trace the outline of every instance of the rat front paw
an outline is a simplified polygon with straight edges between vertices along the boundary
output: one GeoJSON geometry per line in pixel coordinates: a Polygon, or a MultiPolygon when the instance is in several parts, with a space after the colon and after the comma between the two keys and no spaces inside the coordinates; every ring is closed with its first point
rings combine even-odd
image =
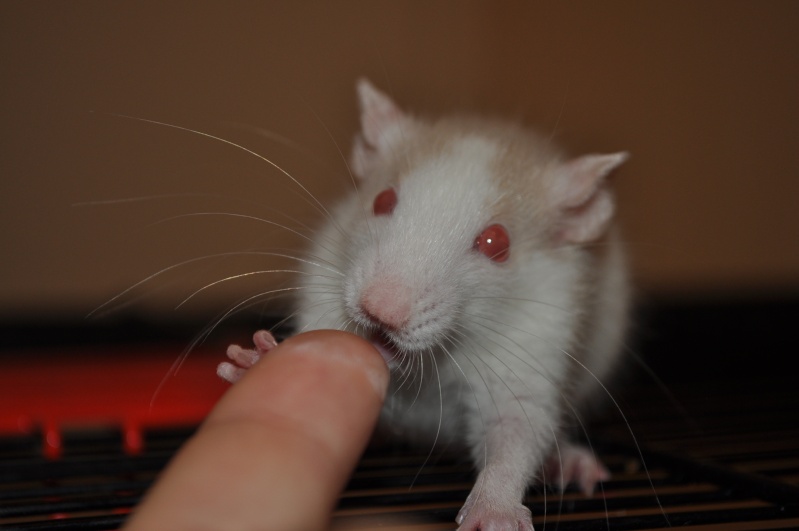
{"type": "Polygon", "coordinates": [[[458,531],[534,531],[531,513],[527,507],[519,503],[508,506],[501,504],[493,504],[484,499],[480,499],[473,490],[456,517],[456,521],[459,525],[458,531]]]}
{"type": "Polygon", "coordinates": [[[253,366],[258,360],[276,346],[277,342],[269,331],[261,330],[253,334],[254,349],[245,349],[237,345],[230,345],[227,350],[227,355],[233,363],[227,362],[220,363],[217,369],[217,375],[223,379],[231,383],[235,383],[243,377],[247,370],[253,366]]]}

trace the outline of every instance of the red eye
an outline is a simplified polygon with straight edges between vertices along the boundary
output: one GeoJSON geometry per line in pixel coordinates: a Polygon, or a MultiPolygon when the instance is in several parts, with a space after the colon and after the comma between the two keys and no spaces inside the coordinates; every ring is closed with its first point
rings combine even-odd
{"type": "Polygon", "coordinates": [[[508,259],[510,243],[508,232],[501,224],[492,224],[482,231],[475,241],[474,248],[490,259],[495,262],[504,262],[508,259]]]}
{"type": "Polygon", "coordinates": [[[393,188],[388,188],[377,195],[373,204],[373,211],[375,215],[388,215],[392,213],[396,205],[398,200],[396,192],[393,188]]]}

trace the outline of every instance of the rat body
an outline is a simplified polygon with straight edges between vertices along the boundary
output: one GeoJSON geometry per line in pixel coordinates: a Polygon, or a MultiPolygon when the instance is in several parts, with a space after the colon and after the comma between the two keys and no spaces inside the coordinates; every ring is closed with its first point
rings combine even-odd
{"type": "MultiPolygon", "coordinates": [[[[579,412],[595,397],[616,364],[627,323],[629,288],[622,244],[612,221],[614,203],[606,177],[627,158],[625,153],[568,158],[548,140],[514,123],[458,116],[429,121],[407,115],[366,81],[358,82],[362,129],[355,139],[350,166],[360,186],[342,201],[317,233],[304,270],[296,319],[299,331],[322,328],[347,329],[372,341],[392,368],[392,386],[383,414],[384,423],[402,434],[425,443],[466,443],[480,475],[456,520],[462,530],[532,529],[531,514],[522,502],[527,486],[535,479],[557,484],[577,483],[587,494],[610,475],[588,450],[567,442],[565,428],[579,425],[579,412]]],[[[271,346],[268,339],[256,337],[257,352],[232,347],[231,357],[245,367],[271,346]]],[[[237,379],[231,366],[223,377],[237,379]]]]}

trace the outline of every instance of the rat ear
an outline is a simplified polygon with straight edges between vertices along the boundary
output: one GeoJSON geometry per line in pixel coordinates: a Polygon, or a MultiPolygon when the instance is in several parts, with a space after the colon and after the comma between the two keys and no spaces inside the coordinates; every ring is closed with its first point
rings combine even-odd
{"type": "Polygon", "coordinates": [[[366,79],[362,78],[357,81],[356,87],[360,111],[361,132],[355,138],[351,159],[352,170],[357,176],[362,177],[368,172],[371,162],[375,157],[389,149],[392,143],[398,135],[401,127],[406,118],[400,109],[389,97],[378,90],[366,79]]]}
{"type": "Polygon", "coordinates": [[[613,197],[607,185],[607,176],[628,158],[626,151],[617,153],[601,155],[585,155],[567,162],[558,167],[554,187],[555,203],[560,212],[558,238],[573,243],[585,243],[599,238],[605,231],[614,213],[614,202],[613,197]]]}

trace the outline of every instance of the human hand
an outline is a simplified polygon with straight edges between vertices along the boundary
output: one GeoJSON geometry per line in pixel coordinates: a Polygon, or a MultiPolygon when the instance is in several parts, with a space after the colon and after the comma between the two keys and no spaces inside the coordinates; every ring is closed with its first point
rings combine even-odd
{"type": "Polygon", "coordinates": [[[378,417],[388,383],[388,370],[382,358],[369,343],[353,335],[334,331],[316,331],[295,336],[278,345],[248,370],[245,376],[224,395],[193,438],[184,445],[134,512],[123,529],[130,531],[230,529],[309,530],[326,528],[339,495],[368,441],[378,417]]]}

